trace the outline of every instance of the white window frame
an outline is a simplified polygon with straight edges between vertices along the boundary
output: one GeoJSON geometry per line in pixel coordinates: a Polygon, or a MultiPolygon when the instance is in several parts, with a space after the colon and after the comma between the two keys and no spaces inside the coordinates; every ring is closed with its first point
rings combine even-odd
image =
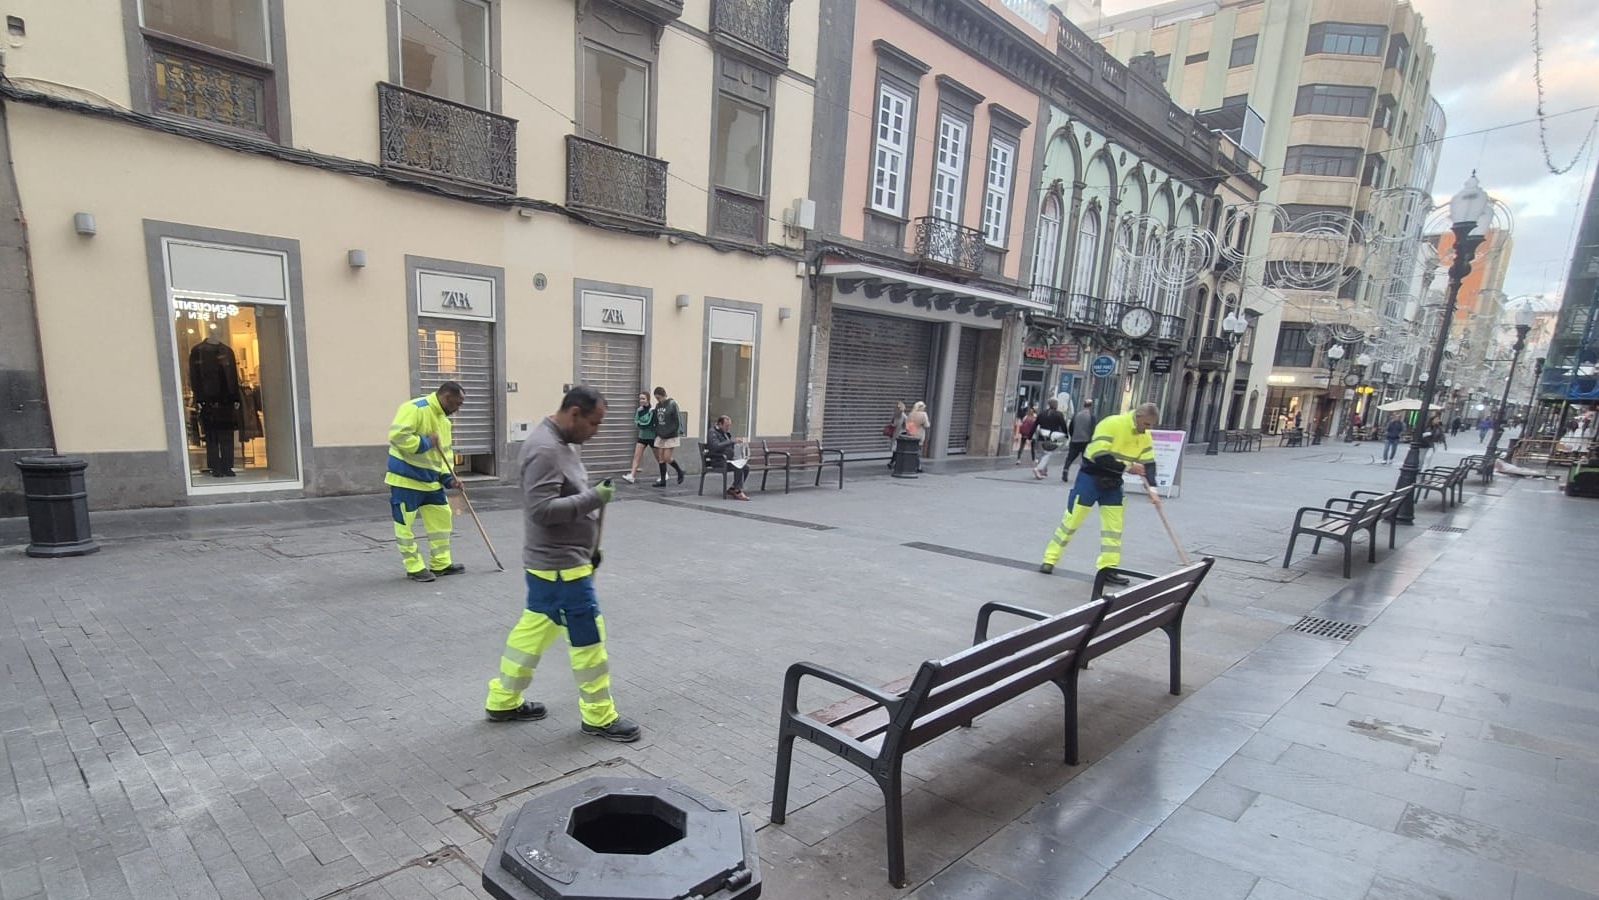
{"type": "Polygon", "coordinates": [[[959,224],[964,188],[964,175],[967,167],[966,148],[970,128],[966,122],[948,114],[942,114],[939,119],[938,138],[935,156],[935,172],[932,196],[932,215],[937,219],[959,224]]]}
{"type": "MultiPolygon", "coordinates": [[[[265,67],[275,67],[274,57],[276,49],[273,45],[271,10],[269,0],[260,0],[259,5],[262,17],[265,59],[256,61],[265,67]]],[[[145,22],[144,0],[138,0],[137,7],[138,21],[141,28],[148,27],[145,22]]],[[[210,48],[239,58],[254,59],[246,54],[238,54],[219,48],[210,48]]],[[[195,41],[200,46],[210,46],[195,41]]]]}
{"type": "MultiPolygon", "coordinates": [[[[294,364],[295,354],[294,338],[296,327],[291,300],[288,254],[278,251],[182,238],[162,237],[161,244],[167,318],[165,328],[174,328],[173,303],[180,298],[210,302],[257,306],[275,306],[284,309],[293,428],[286,442],[295,457],[296,478],[272,481],[196,485],[185,430],[180,424],[179,434],[185,489],[188,496],[223,495],[303,489],[305,485],[305,459],[301,453],[301,436],[298,373],[294,364]],[[177,290],[172,286],[171,247],[177,243],[232,252],[243,252],[278,257],[283,279],[283,299],[190,290],[177,290]]],[[[179,358],[178,342],[173,335],[171,360],[174,387],[178,392],[178,409],[183,410],[182,391],[186,361],[179,358]]]]}
{"type": "Polygon", "coordinates": [[[1096,295],[1096,287],[1099,259],[1099,247],[1101,218],[1097,209],[1090,208],[1082,213],[1079,224],[1075,262],[1071,289],[1072,293],[1091,297],[1096,295]]]}
{"type": "Polygon", "coordinates": [[[735,434],[740,434],[748,440],[752,440],[755,434],[754,423],[758,386],[760,315],[752,310],[718,304],[713,304],[708,308],[713,312],[718,311],[750,317],[752,321],[752,338],[748,340],[719,338],[712,335],[708,312],[706,342],[702,374],[701,407],[704,411],[707,433],[716,420],[712,417],[729,412],[710,409],[712,350],[718,344],[733,346],[747,346],[751,348],[750,369],[750,389],[749,406],[735,422],[735,434]]]}
{"type": "Polygon", "coordinates": [[[983,229],[986,243],[991,247],[1004,248],[1009,225],[1011,192],[1014,181],[1018,145],[1010,140],[996,137],[990,140],[988,159],[983,216],[983,229]]]}
{"type": "Polygon", "coordinates": [[[1035,300],[1048,302],[1048,290],[1055,287],[1054,282],[1057,266],[1063,217],[1063,208],[1059,195],[1050,192],[1045,198],[1041,208],[1032,271],[1033,296],[1035,300]]]}
{"type": "Polygon", "coordinates": [[[871,209],[897,217],[903,216],[906,189],[910,120],[912,99],[909,94],[887,83],[880,83],[875,117],[872,165],[871,209]],[[891,118],[896,115],[900,118],[897,129],[891,124],[891,118]],[[896,112],[890,104],[899,106],[896,112]]]}

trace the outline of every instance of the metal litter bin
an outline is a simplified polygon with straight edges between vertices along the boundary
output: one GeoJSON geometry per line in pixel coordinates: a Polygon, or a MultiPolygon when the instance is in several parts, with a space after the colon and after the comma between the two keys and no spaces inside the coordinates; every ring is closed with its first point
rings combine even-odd
{"type": "Polygon", "coordinates": [[[919,461],[921,450],[921,444],[917,437],[901,434],[896,439],[893,457],[892,477],[901,478],[918,478],[919,461]]]}
{"type": "Polygon", "coordinates": [[[86,460],[71,457],[50,456],[46,457],[25,457],[15,462],[22,475],[24,500],[29,524],[30,542],[25,551],[28,556],[49,558],[88,555],[101,549],[91,537],[85,478],[86,460]]]}
{"type": "Polygon", "coordinates": [[[739,812],[678,782],[657,778],[594,777],[528,802],[503,823],[483,870],[483,887],[498,900],[603,900],[622,897],[631,900],[754,900],[762,889],[753,825],[739,812]]]}

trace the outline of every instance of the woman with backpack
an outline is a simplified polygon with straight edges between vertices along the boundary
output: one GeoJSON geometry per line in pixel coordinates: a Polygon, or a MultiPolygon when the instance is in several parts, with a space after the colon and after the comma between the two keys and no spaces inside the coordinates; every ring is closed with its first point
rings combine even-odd
{"type": "Polygon", "coordinates": [[[659,470],[659,479],[653,486],[662,487],[667,486],[667,470],[669,466],[676,472],[676,483],[682,484],[685,477],[684,471],[673,459],[674,450],[681,445],[681,427],[679,406],[669,397],[664,387],[657,386],[654,391],[656,406],[654,410],[654,444],[659,470]]]}
{"type": "Polygon", "coordinates": [[[634,420],[637,433],[634,455],[629,473],[623,476],[623,480],[631,484],[635,483],[636,475],[641,467],[646,447],[653,450],[654,432],[654,414],[650,404],[650,395],[642,391],[638,396],[638,406],[635,412],[634,420]]]}
{"type": "Polygon", "coordinates": [[[1030,459],[1036,462],[1037,456],[1037,447],[1034,437],[1037,426],[1037,411],[1030,405],[1025,408],[1023,416],[1018,425],[1018,433],[1019,439],[1016,457],[1016,465],[1020,465],[1021,452],[1024,448],[1030,450],[1030,459]]]}

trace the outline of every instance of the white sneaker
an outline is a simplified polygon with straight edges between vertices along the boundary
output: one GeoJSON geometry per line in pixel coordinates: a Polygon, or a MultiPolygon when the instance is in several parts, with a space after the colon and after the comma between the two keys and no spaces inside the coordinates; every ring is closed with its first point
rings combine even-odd
{"type": "Polygon", "coordinates": [[[626,474],[622,477],[625,482],[631,484],[635,483],[635,477],[631,474],[626,474]]]}

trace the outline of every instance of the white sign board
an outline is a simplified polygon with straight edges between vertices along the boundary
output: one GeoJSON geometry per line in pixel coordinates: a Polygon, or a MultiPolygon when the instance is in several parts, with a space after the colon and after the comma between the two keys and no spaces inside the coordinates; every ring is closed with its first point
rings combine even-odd
{"type": "Polygon", "coordinates": [[[583,330],[641,335],[645,333],[645,303],[642,297],[587,291],[582,293],[582,317],[581,326],[583,330]]]}
{"type": "Polygon", "coordinates": [[[425,271],[419,271],[417,275],[418,311],[420,315],[495,321],[495,282],[489,279],[425,271]]]}
{"type": "MultiPolygon", "coordinates": [[[[1151,430],[1156,468],[1156,487],[1162,496],[1171,497],[1180,487],[1180,468],[1186,435],[1184,431],[1151,430]]],[[[1143,477],[1125,474],[1123,483],[1138,492],[1143,492],[1143,477]]]]}

